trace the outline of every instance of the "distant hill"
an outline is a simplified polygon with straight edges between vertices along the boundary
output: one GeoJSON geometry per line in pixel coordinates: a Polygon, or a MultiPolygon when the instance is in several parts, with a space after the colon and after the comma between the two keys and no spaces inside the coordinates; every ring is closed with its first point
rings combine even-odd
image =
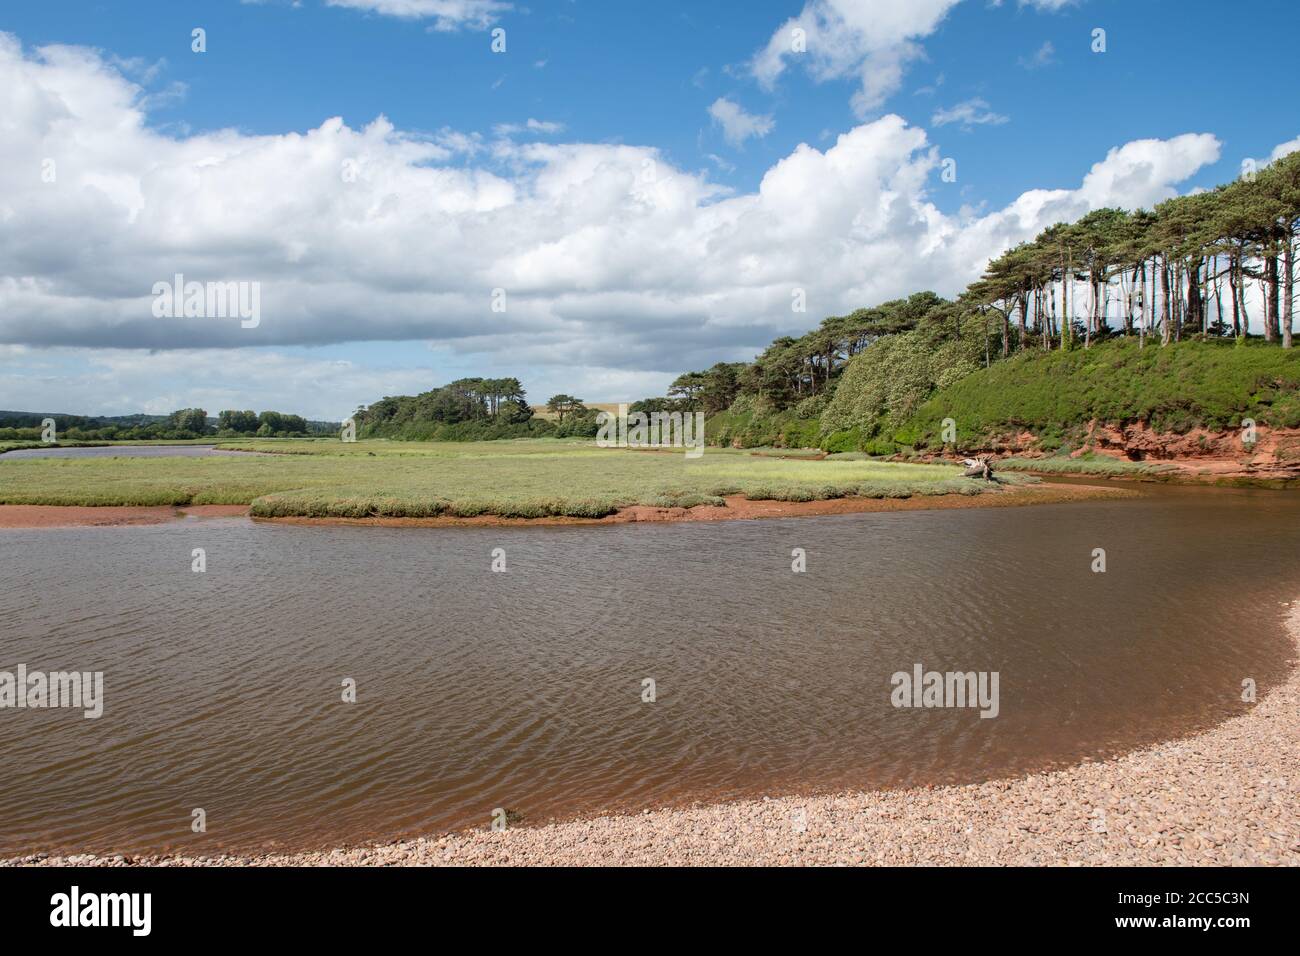
{"type": "MultiPolygon", "coordinates": [[[[590,409],[607,412],[614,415],[618,413],[620,403],[585,402],[585,406],[590,409]]],[[[559,417],[550,411],[545,405],[534,405],[530,406],[536,417],[546,420],[555,420],[559,417]]],[[[622,404],[632,404],[630,402],[622,404]]]]}
{"type": "MultiPolygon", "coordinates": [[[[169,421],[169,415],[152,415],[141,413],[116,416],[102,416],[65,413],[0,410],[0,427],[9,428],[40,427],[43,418],[53,418],[63,429],[74,423],[83,428],[97,428],[111,426],[128,427],[152,424],[169,421]]],[[[313,431],[338,431],[341,427],[341,422],[332,422],[308,420],[308,424],[313,431]]],[[[216,428],[218,419],[210,414],[206,419],[209,427],[216,428]]]]}
{"type": "MultiPolygon", "coordinates": [[[[0,410],[0,427],[39,427],[43,419],[52,418],[57,421],[72,420],[98,427],[110,425],[127,426],[149,424],[168,420],[168,415],[157,415],[137,414],[117,416],[99,416],[65,413],[0,410]]],[[[215,424],[216,419],[209,417],[208,422],[215,424]]]]}

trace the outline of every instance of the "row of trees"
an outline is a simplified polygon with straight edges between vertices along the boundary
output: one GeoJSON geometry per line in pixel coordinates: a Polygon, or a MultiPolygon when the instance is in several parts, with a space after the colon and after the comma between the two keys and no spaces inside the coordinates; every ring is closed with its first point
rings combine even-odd
{"type": "Polygon", "coordinates": [[[776,340],[752,363],[745,365],[737,377],[739,393],[759,396],[774,407],[783,408],[809,398],[826,394],[851,360],[882,337],[913,329],[929,311],[946,303],[934,293],[926,291],[870,308],[859,309],[848,315],[827,318],[815,329],[797,338],[785,337],[776,340]]]}
{"type": "Polygon", "coordinates": [[[1249,338],[1252,322],[1262,329],[1262,338],[1290,349],[1293,339],[1295,256],[1300,220],[1300,154],[1296,152],[1215,190],[1170,199],[1149,210],[1097,209],[1072,224],[1058,224],[991,261],[984,275],[952,302],[928,291],[826,320],[803,336],[778,338],[752,362],[723,365],[678,376],[666,398],[644,399],[632,408],[647,411],[665,407],[703,410],[711,414],[731,406],[737,397],[750,396],[777,411],[801,404],[823,408],[851,360],[882,338],[914,332],[911,347],[963,356],[950,372],[967,367],[972,355],[985,364],[1023,348],[1072,348],[1120,334],[1167,344],[1191,336],[1249,338]]]}
{"type": "Polygon", "coordinates": [[[668,390],[667,399],[650,399],[637,403],[631,410],[645,412],[687,410],[700,410],[710,414],[724,410],[732,404],[740,389],[740,377],[749,363],[718,363],[706,371],[685,373],[674,380],[668,390]]]}
{"type": "Polygon", "coordinates": [[[390,396],[357,410],[354,419],[360,431],[370,434],[409,424],[457,424],[465,422],[498,422],[504,424],[520,424],[528,422],[534,413],[525,400],[526,392],[518,378],[491,379],[474,377],[462,379],[414,396],[390,396]]]}
{"type": "MultiPolygon", "coordinates": [[[[255,435],[261,437],[295,435],[305,435],[312,431],[310,424],[302,416],[282,413],[275,411],[265,411],[260,413],[250,410],[223,410],[218,414],[217,425],[217,433],[223,435],[255,435]]],[[[189,410],[203,414],[206,419],[206,413],[201,410],[189,410]]]]}
{"type": "Polygon", "coordinates": [[[797,338],[788,336],[777,339],[751,363],[720,363],[705,371],[683,373],[671,385],[666,398],[647,398],[631,406],[633,411],[698,410],[713,415],[731,406],[742,395],[758,396],[767,406],[779,410],[811,398],[828,397],[850,360],[883,337],[909,331],[925,323],[939,335],[960,330],[961,307],[927,291],[841,316],[826,318],[818,327],[797,338]]]}
{"type": "Polygon", "coordinates": [[[54,418],[57,436],[70,440],[102,441],[185,440],[211,436],[224,437],[244,436],[281,437],[313,434],[336,433],[339,426],[321,422],[313,423],[300,416],[271,411],[262,412],[229,410],[220,412],[214,425],[205,409],[195,407],[176,410],[165,417],[139,415],[114,417],[48,416],[31,413],[0,414],[0,439],[40,440],[42,421],[47,417],[54,418]]]}
{"type": "Polygon", "coordinates": [[[263,437],[292,437],[324,432],[330,430],[327,425],[316,429],[303,416],[270,410],[259,413],[252,410],[222,410],[217,416],[215,428],[210,424],[207,412],[201,408],[188,408],[172,412],[167,421],[173,437],[203,437],[214,433],[220,437],[250,436],[263,437]]]}
{"type": "Polygon", "coordinates": [[[1002,354],[1024,347],[1067,348],[1076,342],[1085,346],[1116,333],[1168,343],[1187,336],[1247,338],[1252,321],[1258,318],[1264,340],[1292,347],[1296,242],[1300,224],[1300,155],[1299,151],[1214,190],[1173,198],[1149,210],[1097,209],[1073,224],[1057,224],[992,261],[982,279],[970,286],[962,299],[975,308],[989,309],[1000,323],[1002,354]]]}
{"type": "Polygon", "coordinates": [[[556,418],[554,422],[536,416],[526,400],[526,391],[517,378],[492,379],[477,377],[462,379],[414,396],[390,396],[357,410],[354,417],[360,437],[383,437],[414,440],[446,440],[463,441],[534,437],[592,437],[597,433],[596,411],[587,407],[579,398],[563,393],[552,396],[545,405],[556,418]]]}

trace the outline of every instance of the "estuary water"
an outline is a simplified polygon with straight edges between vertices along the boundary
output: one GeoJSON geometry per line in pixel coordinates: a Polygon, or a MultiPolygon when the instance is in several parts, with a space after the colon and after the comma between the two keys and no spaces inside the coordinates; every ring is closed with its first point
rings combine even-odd
{"type": "Polygon", "coordinates": [[[1292,655],[1282,629],[1284,603],[1300,598],[1300,497],[1274,492],[1159,489],[1141,500],[698,524],[515,528],[379,528],[277,525],[240,519],[199,519],[142,527],[0,530],[0,670],[103,672],[102,716],[88,720],[78,708],[0,708],[0,856],[40,851],[113,852],[303,849],[489,824],[497,807],[524,824],[603,811],[825,790],[976,781],[1101,757],[1207,726],[1242,710],[1243,680],[1267,693],[1292,655]],[[894,676],[917,668],[997,675],[996,717],[973,707],[898,707],[894,676]],[[194,810],[205,811],[206,833],[191,831],[194,810]],[[806,571],[791,570],[802,548],[806,571]]]}
{"type": "Polygon", "coordinates": [[[248,453],[218,448],[207,445],[114,445],[110,446],[79,446],[18,449],[5,453],[4,459],[46,458],[159,457],[197,457],[234,456],[248,453]]]}

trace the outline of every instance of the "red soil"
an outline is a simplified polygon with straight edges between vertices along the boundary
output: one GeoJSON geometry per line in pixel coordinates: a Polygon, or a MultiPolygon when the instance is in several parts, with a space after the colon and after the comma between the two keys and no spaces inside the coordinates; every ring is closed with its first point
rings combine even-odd
{"type": "Polygon", "coordinates": [[[96,526],[129,526],[158,524],[181,519],[190,516],[203,518],[245,516],[248,512],[247,505],[209,505],[176,507],[170,506],[109,506],[101,507],[5,505],[0,507],[0,528],[40,528],[96,526]]]}

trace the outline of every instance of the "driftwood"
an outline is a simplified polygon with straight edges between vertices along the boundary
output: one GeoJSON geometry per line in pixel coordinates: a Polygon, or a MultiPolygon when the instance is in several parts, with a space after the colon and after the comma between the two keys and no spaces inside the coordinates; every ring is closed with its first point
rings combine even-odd
{"type": "Polygon", "coordinates": [[[966,467],[962,477],[979,478],[990,481],[994,481],[994,470],[991,461],[987,458],[967,458],[962,461],[966,467]]]}

